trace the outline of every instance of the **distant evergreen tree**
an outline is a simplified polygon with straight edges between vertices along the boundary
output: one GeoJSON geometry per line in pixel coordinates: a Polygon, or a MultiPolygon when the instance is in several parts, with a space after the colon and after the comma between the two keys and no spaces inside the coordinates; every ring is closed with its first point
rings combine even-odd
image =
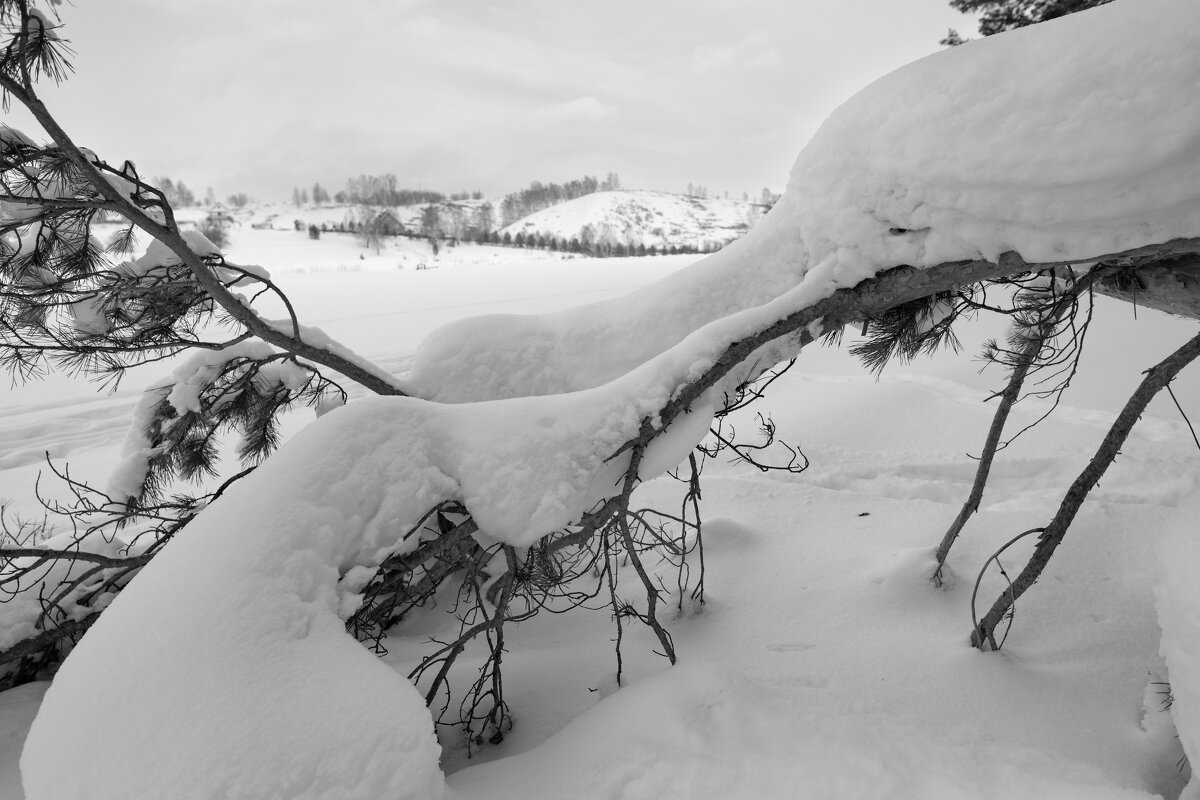
{"type": "Polygon", "coordinates": [[[578,237],[581,247],[582,252],[594,254],[595,250],[596,234],[594,226],[589,223],[583,226],[580,231],[578,237]]]}
{"type": "Polygon", "coordinates": [[[421,234],[433,240],[444,236],[445,232],[438,206],[431,203],[422,210],[421,221],[421,234]]]}
{"type": "Polygon", "coordinates": [[[491,203],[484,203],[475,210],[475,217],[474,226],[486,234],[491,232],[495,226],[495,220],[494,209],[491,203]]]}
{"type": "MultiPolygon", "coordinates": [[[[963,13],[981,14],[978,24],[980,34],[987,36],[1053,19],[1107,3],[1113,0],[948,0],[951,7],[963,13]]],[[[954,29],[950,29],[946,37],[941,40],[942,45],[954,46],[965,41],[954,29]]]]}
{"type": "Polygon", "coordinates": [[[176,183],[166,176],[154,179],[170,204],[174,207],[189,207],[197,205],[196,199],[193,193],[182,181],[176,183]]]}

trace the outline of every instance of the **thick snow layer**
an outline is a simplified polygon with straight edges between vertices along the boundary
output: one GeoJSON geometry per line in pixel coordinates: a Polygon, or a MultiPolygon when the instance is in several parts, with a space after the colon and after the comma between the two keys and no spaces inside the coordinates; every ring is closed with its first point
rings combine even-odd
{"type": "Polygon", "coordinates": [[[862,713],[814,720],[802,704],[781,703],[779,694],[735,669],[694,663],[681,665],[619,693],[579,717],[543,746],[510,759],[457,773],[449,782],[457,798],[488,797],[497,787],[522,785],[521,800],[555,800],[566,797],[594,800],[694,800],[698,798],[982,798],[1036,797],[1060,800],[1150,800],[1146,793],[1112,786],[1099,771],[1026,747],[955,738],[928,728],[870,730],[861,724],[862,713]],[[798,732],[797,718],[806,722],[798,732]]]}
{"type": "MultiPolygon", "coordinates": [[[[1183,748],[1193,766],[1200,763],[1200,574],[1200,539],[1196,534],[1196,521],[1200,508],[1200,501],[1194,498],[1180,507],[1172,529],[1161,541],[1159,547],[1163,578],[1156,591],[1159,619],[1162,630],[1161,651],[1169,671],[1168,677],[1172,702],[1170,710],[1183,748]]],[[[1193,777],[1182,797],[1186,800],[1197,800],[1200,796],[1200,779],[1193,777]]]]}
{"type": "MultiPolygon", "coordinates": [[[[4,581],[4,602],[0,606],[0,652],[37,633],[39,621],[47,610],[45,600],[56,595],[62,586],[76,580],[91,568],[90,564],[52,560],[34,569],[34,557],[0,561],[0,581],[4,581]],[[26,570],[30,570],[18,582],[15,576],[26,570]]],[[[125,555],[123,543],[91,531],[83,535],[60,534],[41,541],[24,543],[24,546],[66,550],[74,548],[113,558],[119,558],[125,555]]],[[[69,597],[59,601],[59,607],[69,614],[74,613],[83,616],[96,609],[78,609],[69,597]]],[[[57,615],[49,614],[50,619],[55,619],[57,615]]]]}
{"type": "Polygon", "coordinates": [[[375,560],[377,548],[397,543],[417,509],[425,509],[452,490],[452,481],[413,453],[397,459],[398,440],[379,438],[377,427],[352,414],[335,412],[307,431],[202,514],[117,599],[59,671],[30,733],[21,761],[28,800],[80,797],[121,798],[254,798],[258,800],[410,798],[424,800],[440,795],[442,780],[430,716],[414,687],[344,633],[337,587],[340,572],[375,560]],[[71,753],[71,769],[62,769],[63,753],[71,753]]]}
{"type": "Polygon", "coordinates": [[[794,169],[786,196],[802,237],[816,260],[829,261],[839,284],[893,263],[930,264],[1015,250],[1030,261],[1085,258],[1196,233],[1200,210],[1200,63],[1195,56],[1200,6],[1190,0],[1124,0],[1094,10],[956,47],[914,63],[875,82],[834,112],[806,147],[794,169]]]}
{"type": "Polygon", "coordinates": [[[1017,251],[1029,261],[1084,259],[1200,232],[1200,61],[1195,54],[1200,5],[1192,0],[1124,0],[1080,14],[956,47],[911,64],[873,83],[833,113],[802,151],[793,169],[788,190],[764,221],[745,237],[693,267],[629,297],[540,317],[480,317],[437,331],[421,346],[412,377],[420,395],[450,402],[575,390],[609,381],[716,318],[767,302],[803,281],[807,292],[796,301],[811,302],[898,264],[924,265],[1017,251]]]}
{"type": "MultiPolygon", "coordinates": [[[[152,268],[178,265],[182,263],[182,259],[159,240],[151,240],[144,254],[129,264],[128,271],[132,274],[142,275],[152,268]]],[[[201,231],[193,229],[186,229],[180,233],[188,247],[201,258],[219,255],[220,251],[201,231]]]]}
{"type": "MultiPolygon", "coordinates": [[[[139,496],[149,468],[148,461],[153,455],[153,446],[147,434],[158,405],[165,397],[179,413],[201,410],[200,395],[219,372],[223,364],[234,359],[244,358],[257,360],[266,359],[279,352],[261,340],[248,340],[222,350],[202,350],[190,356],[174,369],[171,376],[147,387],[134,408],[119,460],[109,476],[106,491],[109,497],[120,500],[139,496]]],[[[290,390],[300,388],[310,377],[310,373],[293,362],[282,361],[265,364],[260,368],[260,375],[265,380],[279,383],[290,390]]]]}

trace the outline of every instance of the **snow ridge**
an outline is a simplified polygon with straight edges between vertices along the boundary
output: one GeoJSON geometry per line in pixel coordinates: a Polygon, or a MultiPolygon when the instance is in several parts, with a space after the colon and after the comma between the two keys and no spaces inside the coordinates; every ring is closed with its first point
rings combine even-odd
{"type": "Polygon", "coordinates": [[[615,190],[589,194],[539,211],[501,229],[500,235],[535,234],[568,242],[574,239],[583,239],[585,228],[589,228],[592,241],[607,241],[613,244],[654,246],[660,249],[672,246],[694,248],[699,251],[714,249],[738,238],[758,223],[766,212],[765,206],[748,202],[718,198],[709,199],[656,191],[615,190]]]}

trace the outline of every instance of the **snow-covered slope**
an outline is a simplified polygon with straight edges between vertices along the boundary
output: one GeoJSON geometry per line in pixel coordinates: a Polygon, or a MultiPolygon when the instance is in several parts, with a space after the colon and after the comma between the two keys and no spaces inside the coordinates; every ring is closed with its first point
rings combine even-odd
{"type": "Polygon", "coordinates": [[[742,236],[764,216],[765,209],[762,205],[741,201],[715,198],[709,199],[663,192],[618,190],[590,194],[534,213],[502,229],[500,234],[534,234],[566,241],[590,237],[593,241],[650,246],[691,248],[697,251],[712,250],[742,236]]]}
{"type": "MultiPolygon", "coordinates": [[[[573,239],[602,243],[654,247],[662,251],[671,247],[690,252],[713,251],[742,236],[766,215],[765,205],[718,198],[709,199],[663,192],[623,190],[593,193],[537,212],[499,230],[498,235],[539,235],[566,243],[573,239]]],[[[335,229],[373,217],[385,208],[336,204],[296,206],[284,203],[257,203],[241,208],[224,209],[236,221],[235,226],[284,231],[294,230],[298,221],[305,230],[310,225],[335,229]]],[[[468,236],[484,221],[483,209],[488,200],[466,200],[436,203],[445,236],[454,236],[457,220],[458,236],[468,236]]],[[[386,208],[407,230],[419,234],[422,230],[422,218],[430,204],[426,203],[386,208]]],[[[208,212],[202,207],[181,210],[179,220],[199,223],[208,212]]],[[[490,202],[492,226],[498,224],[498,202],[490,202]]]]}

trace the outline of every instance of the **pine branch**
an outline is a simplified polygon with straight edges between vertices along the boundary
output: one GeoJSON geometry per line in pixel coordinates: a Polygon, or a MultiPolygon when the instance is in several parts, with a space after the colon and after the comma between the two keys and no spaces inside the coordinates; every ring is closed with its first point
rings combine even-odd
{"type": "Polygon", "coordinates": [[[1025,381],[1031,370],[1036,369],[1048,340],[1057,333],[1060,320],[1074,308],[1080,293],[1088,290],[1104,271],[1096,267],[1086,276],[1073,284],[1051,303],[1037,305],[1031,300],[1019,309],[1013,339],[1018,349],[1010,365],[1010,374],[988,432],[970,492],[959,513],[942,538],[935,552],[936,569],[932,581],[941,586],[943,567],[953,544],[969,519],[979,509],[995,455],[1002,446],[1001,439],[1011,408],[1020,398],[1025,381]]]}
{"type": "Polygon", "coordinates": [[[192,251],[179,232],[169,205],[163,199],[150,204],[159,208],[164,216],[161,223],[112,185],[101,173],[101,168],[88,159],[60,125],[39,97],[28,80],[22,85],[7,75],[0,73],[0,87],[25,105],[71,162],[107,202],[110,207],[166,246],[188,269],[199,286],[222,307],[227,314],[259,338],[282,349],[334,370],[379,394],[404,395],[396,383],[325,347],[314,346],[297,335],[288,335],[261,318],[227,289],[203,260],[192,251]]]}

